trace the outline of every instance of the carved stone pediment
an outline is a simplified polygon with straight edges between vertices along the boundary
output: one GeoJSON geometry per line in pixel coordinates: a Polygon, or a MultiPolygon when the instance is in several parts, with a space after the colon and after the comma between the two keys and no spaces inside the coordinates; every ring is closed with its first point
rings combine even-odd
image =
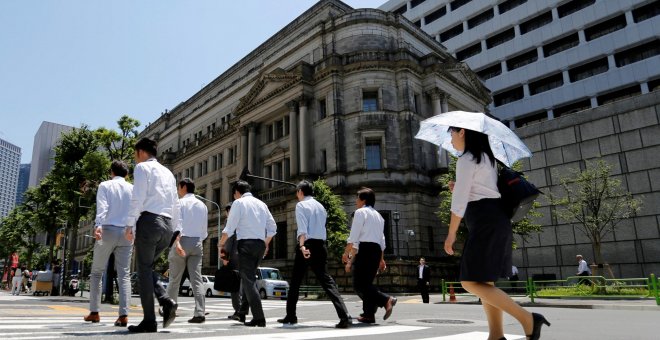
{"type": "Polygon", "coordinates": [[[272,72],[261,76],[245,96],[241,98],[235,112],[237,116],[247,112],[255,106],[264,102],[271,98],[272,98],[285,91],[291,87],[299,83],[302,79],[302,74],[295,72],[288,72],[280,68],[278,68],[272,72]]]}
{"type": "Polygon", "coordinates": [[[463,63],[448,63],[442,65],[440,72],[442,75],[457,83],[469,92],[488,103],[492,100],[489,91],[477,77],[475,73],[469,70],[469,68],[463,63]]]}

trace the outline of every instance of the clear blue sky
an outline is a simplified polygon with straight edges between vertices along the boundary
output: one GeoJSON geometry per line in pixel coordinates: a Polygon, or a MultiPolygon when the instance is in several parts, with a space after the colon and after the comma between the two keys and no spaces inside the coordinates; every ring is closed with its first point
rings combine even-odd
{"type": "MultiPolygon", "coordinates": [[[[32,146],[35,133],[43,120],[77,127],[84,123],[93,128],[103,126],[115,129],[117,119],[125,113],[137,119],[144,125],[155,120],[164,109],[170,109],[188,98],[313,5],[316,0],[246,0],[236,1],[214,0],[153,0],[147,1],[115,0],[40,1],[36,0],[0,1],[0,137],[22,148],[22,164],[31,162],[32,146]]],[[[355,8],[378,7],[386,0],[347,0],[347,4],[355,8]]]]}

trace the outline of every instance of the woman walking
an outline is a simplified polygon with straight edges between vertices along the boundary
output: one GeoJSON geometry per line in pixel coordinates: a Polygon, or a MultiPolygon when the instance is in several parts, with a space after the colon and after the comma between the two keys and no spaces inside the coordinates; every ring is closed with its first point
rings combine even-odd
{"type": "Polygon", "coordinates": [[[499,277],[507,277],[511,275],[512,228],[510,219],[506,215],[501,205],[500,194],[497,188],[497,165],[486,134],[462,128],[450,127],[451,141],[453,147],[461,154],[456,164],[456,182],[449,185],[452,191],[451,216],[448,235],[445,241],[444,248],[449,255],[454,255],[453,247],[460,222],[464,217],[468,229],[469,235],[464,247],[460,265],[460,280],[464,289],[480,298],[488,321],[489,329],[489,340],[504,340],[503,319],[503,311],[509,314],[520,322],[528,339],[539,339],[542,325],[551,325],[542,315],[529,312],[517,304],[504,292],[493,285],[499,277]]]}

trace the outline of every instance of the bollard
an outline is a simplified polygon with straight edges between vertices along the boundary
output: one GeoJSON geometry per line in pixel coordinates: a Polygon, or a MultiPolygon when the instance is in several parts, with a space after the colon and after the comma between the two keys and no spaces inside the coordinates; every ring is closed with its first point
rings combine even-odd
{"type": "Polygon", "coordinates": [[[533,278],[528,278],[527,285],[531,302],[532,303],[534,303],[534,296],[535,290],[534,283],[532,279],[533,278]]]}
{"type": "Polygon", "coordinates": [[[441,281],[442,300],[444,302],[446,302],[446,293],[447,293],[445,280],[443,278],[441,281]]]}
{"type": "Polygon", "coordinates": [[[456,298],[454,290],[453,285],[454,284],[450,283],[449,290],[450,299],[449,300],[450,303],[455,303],[457,301],[456,298]]]}
{"type": "Polygon", "coordinates": [[[650,279],[652,287],[652,292],[655,298],[656,302],[656,304],[660,306],[660,294],[658,290],[659,289],[658,285],[658,281],[654,274],[650,274],[650,279]]]}

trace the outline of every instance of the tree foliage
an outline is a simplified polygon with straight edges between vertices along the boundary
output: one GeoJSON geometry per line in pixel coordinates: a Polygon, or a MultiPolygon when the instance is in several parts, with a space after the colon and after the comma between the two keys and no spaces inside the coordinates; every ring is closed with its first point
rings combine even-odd
{"type": "Polygon", "coordinates": [[[622,221],[635,216],[641,210],[642,200],[633,198],[631,194],[623,189],[620,180],[611,176],[611,166],[601,159],[594,162],[586,162],[586,170],[571,169],[568,175],[560,177],[563,197],[551,197],[551,202],[555,207],[555,213],[558,219],[576,226],[581,231],[591,240],[595,254],[595,260],[598,265],[604,263],[601,248],[602,240],[609,234],[614,232],[622,221]]]}
{"type": "MultiPolygon", "coordinates": [[[[440,193],[440,208],[436,213],[443,225],[448,226],[451,218],[451,204],[452,194],[449,188],[449,183],[455,180],[456,174],[456,164],[457,158],[452,155],[448,168],[448,172],[440,177],[439,181],[444,189],[440,193]]],[[[531,233],[537,233],[541,231],[541,225],[534,223],[535,219],[542,217],[542,214],[536,210],[540,205],[536,200],[532,206],[526,217],[519,221],[512,224],[513,234],[520,236],[524,241],[531,233]]],[[[457,232],[457,239],[462,240],[466,239],[468,231],[463,220],[457,232]]],[[[521,163],[517,162],[513,164],[512,169],[520,171],[521,167],[521,163]]],[[[513,247],[516,249],[517,245],[514,240],[513,247]]]]}
{"type": "Polygon", "coordinates": [[[103,148],[111,160],[122,160],[128,162],[132,159],[134,150],[133,147],[136,141],[138,133],[139,121],[124,114],[117,122],[119,128],[119,132],[102,127],[95,131],[96,137],[103,148]]]}
{"type": "Polygon", "coordinates": [[[314,196],[317,201],[323,205],[327,212],[327,237],[328,251],[331,258],[340,258],[344,250],[349,232],[347,224],[348,218],[346,213],[343,208],[343,201],[340,196],[334,194],[324,179],[320,178],[313,182],[313,186],[314,196]]]}

